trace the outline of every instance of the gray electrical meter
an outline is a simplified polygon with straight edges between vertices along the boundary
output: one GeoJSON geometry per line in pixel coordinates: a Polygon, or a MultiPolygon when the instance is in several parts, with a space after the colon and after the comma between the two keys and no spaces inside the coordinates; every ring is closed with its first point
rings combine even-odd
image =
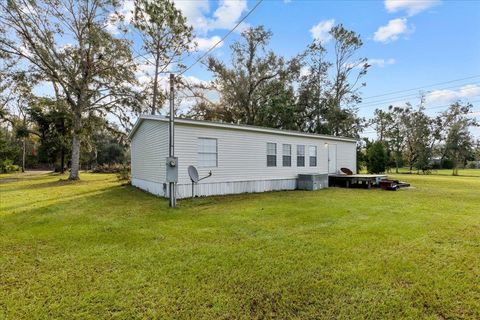
{"type": "Polygon", "coordinates": [[[169,182],[177,182],[178,180],[178,158],[176,157],[167,157],[166,160],[166,181],[169,182]]]}

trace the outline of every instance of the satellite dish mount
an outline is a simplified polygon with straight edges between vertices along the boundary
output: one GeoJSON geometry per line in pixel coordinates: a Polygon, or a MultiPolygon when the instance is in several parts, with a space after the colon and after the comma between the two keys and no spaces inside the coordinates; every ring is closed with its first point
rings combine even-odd
{"type": "Polygon", "coordinates": [[[188,168],[188,173],[190,178],[192,182],[192,198],[196,197],[195,196],[194,188],[195,184],[198,184],[198,182],[211,176],[212,176],[212,172],[210,171],[208,175],[204,177],[200,178],[197,170],[194,166],[190,165],[188,168]]]}

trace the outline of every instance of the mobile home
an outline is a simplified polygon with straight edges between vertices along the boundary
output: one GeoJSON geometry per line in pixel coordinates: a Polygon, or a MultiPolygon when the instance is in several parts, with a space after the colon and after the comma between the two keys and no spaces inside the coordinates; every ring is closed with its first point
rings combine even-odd
{"type": "MultiPolygon", "coordinates": [[[[356,143],[355,139],[251,126],[176,118],[175,123],[174,148],[178,163],[177,198],[192,197],[192,192],[197,196],[203,196],[279,190],[292,190],[297,188],[299,174],[323,174],[327,177],[320,187],[328,187],[328,173],[336,173],[344,166],[356,172],[356,143]],[[200,176],[206,176],[211,172],[212,176],[200,182],[193,191],[188,171],[188,166],[195,166],[200,176]]],[[[168,197],[168,189],[166,177],[166,161],[169,151],[169,125],[168,118],[161,116],[145,115],[140,117],[130,133],[132,184],[137,187],[159,196],[168,197]]]]}

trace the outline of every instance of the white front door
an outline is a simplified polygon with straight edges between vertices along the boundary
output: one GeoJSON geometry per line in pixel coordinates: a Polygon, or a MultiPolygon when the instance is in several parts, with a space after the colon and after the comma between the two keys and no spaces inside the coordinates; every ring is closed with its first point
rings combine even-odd
{"type": "Polygon", "coordinates": [[[333,144],[329,144],[328,147],[328,173],[337,173],[337,146],[333,144]]]}

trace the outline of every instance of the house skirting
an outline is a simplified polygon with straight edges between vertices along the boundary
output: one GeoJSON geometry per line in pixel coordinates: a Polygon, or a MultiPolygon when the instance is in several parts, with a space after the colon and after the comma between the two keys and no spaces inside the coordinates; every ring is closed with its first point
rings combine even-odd
{"type": "MultiPolygon", "coordinates": [[[[282,179],[260,180],[242,181],[220,182],[201,182],[195,185],[194,188],[195,196],[201,196],[222,195],[246,193],[266,192],[269,191],[292,190],[297,189],[297,178],[291,179],[282,179]]],[[[166,184],[148,181],[140,179],[132,178],[132,185],[158,196],[168,197],[168,189],[166,184]]],[[[176,191],[178,200],[179,199],[192,197],[192,187],[191,182],[187,184],[177,184],[176,191]]]]}
{"type": "Polygon", "coordinates": [[[132,178],[131,182],[133,186],[134,186],[150,193],[155,195],[164,197],[165,195],[166,197],[164,188],[163,183],[155,182],[136,178],[132,178]]]}

